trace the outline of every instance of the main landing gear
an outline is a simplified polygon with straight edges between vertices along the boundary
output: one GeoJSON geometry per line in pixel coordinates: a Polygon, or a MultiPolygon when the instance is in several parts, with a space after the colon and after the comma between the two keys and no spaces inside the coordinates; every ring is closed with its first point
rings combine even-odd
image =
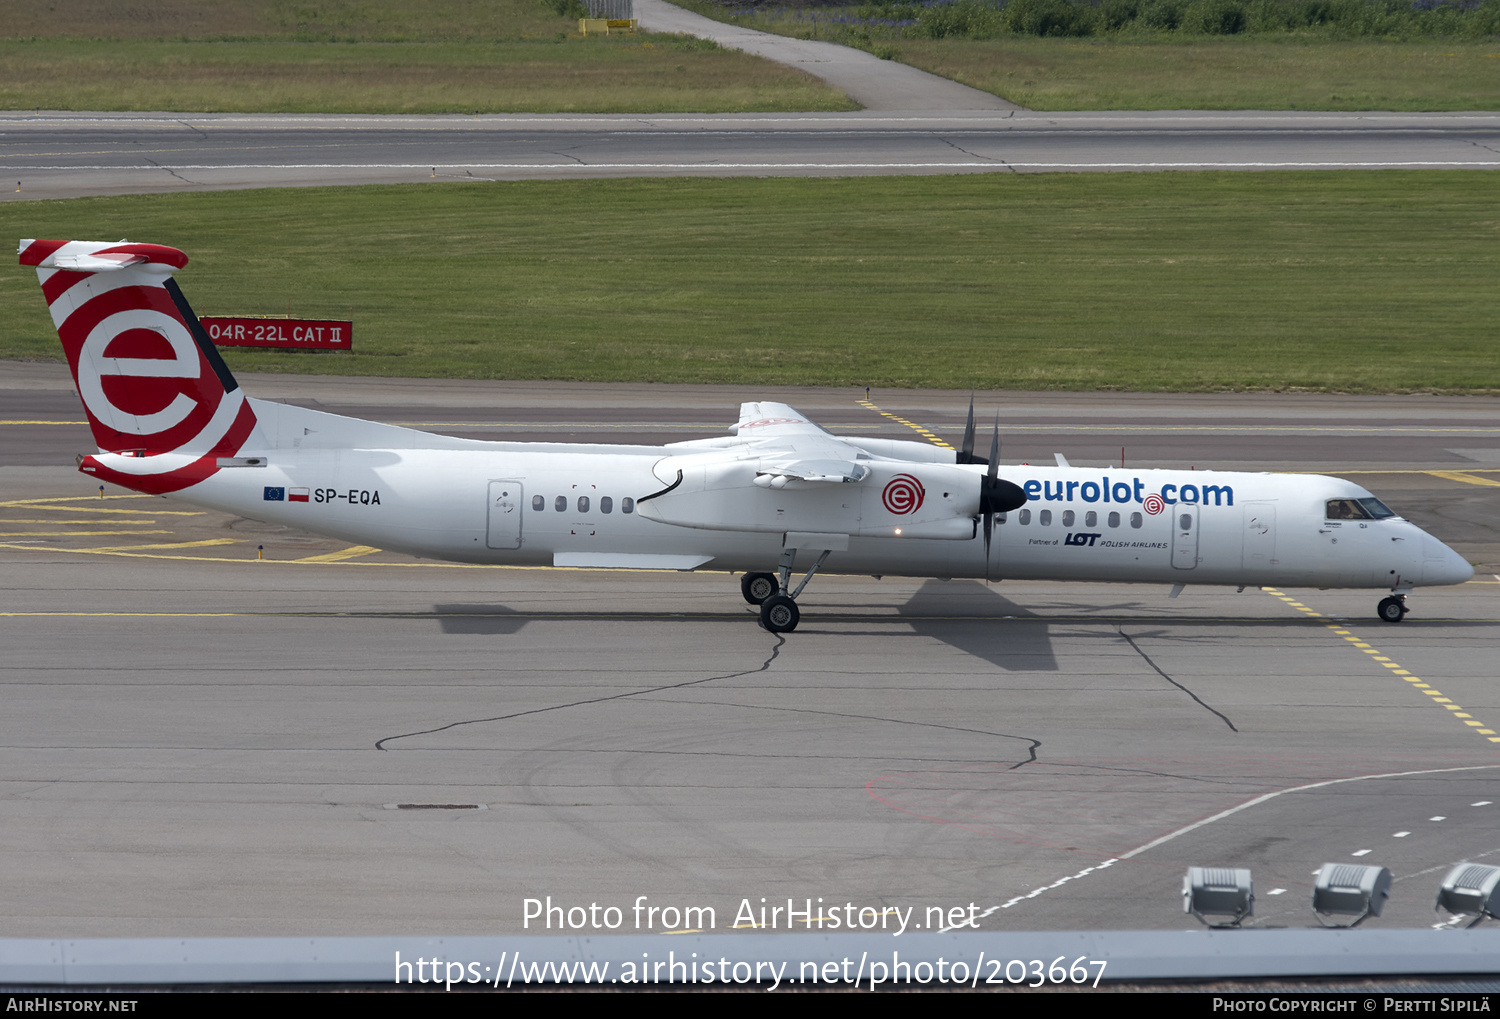
{"type": "Polygon", "coordinates": [[[1382,621],[1389,623],[1398,623],[1402,621],[1408,610],[1405,604],[1405,594],[1395,594],[1380,601],[1377,608],[1377,614],[1382,621]]]}
{"type": "Polygon", "coordinates": [[[747,573],[741,580],[742,593],[747,603],[760,605],[760,624],[771,633],[785,633],[794,631],[800,620],[800,611],[795,600],[831,554],[831,550],[822,550],[820,556],[795,589],[789,592],[790,577],[797,549],[785,549],[781,555],[776,574],[757,572],[747,573]]]}
{"type": "Polygon", "coordinates": [[[747,603],[754,605],[761,605],[769,598],[778,593],[779,587],[778,580],[774,574],[753,572],[745,574],[742,578],[741,583],[742,593],[747,603]]]}

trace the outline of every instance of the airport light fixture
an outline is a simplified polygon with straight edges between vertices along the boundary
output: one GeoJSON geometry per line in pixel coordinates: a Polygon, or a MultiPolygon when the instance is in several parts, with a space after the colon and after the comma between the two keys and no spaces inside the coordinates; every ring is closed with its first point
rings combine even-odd
{"type": "Polygon", "coordinates": [[[1444,879],[1437,896],[1435,909],[1442,909],[1456,916],[1473,915],[1475,919],[1466,926],[1473,927],[1487,916],[1500,920],[1500,867],[1464,862],[1454,867],[1444,879]]]}
{"type": "Polygon", "coordinates": [[[1321,917],[1332,915],[1352,915],[1357,918],[1346,925],[1330,925],[1354,927],[1370,916],[1379,916],[1390,891],[1393,876],[1387,868],[1377,866],[1325,863],[1319,870],[1312,897],[1313,908],[1321,917]]]}
{"type": "Polygon", "coordinates": [[[1253,914],[1253,885],[1250,869],[1215,867],[1189,867],[1183,882],[1183,912],[1191,913],[1208,927],[1237,927],[1246,918],[1253,914]],[[1211,923],[1208,916],[1231,917],[1224,923],[1211,923]]]}

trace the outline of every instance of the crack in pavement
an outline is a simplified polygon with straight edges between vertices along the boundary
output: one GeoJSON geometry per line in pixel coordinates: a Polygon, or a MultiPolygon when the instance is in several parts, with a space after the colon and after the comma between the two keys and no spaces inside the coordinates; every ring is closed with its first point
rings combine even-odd
{"type": "Polygon", "coordinates": [[[734,702],[711,701],[698,703],[708,703],[757,710],[812,714],[849,719],[878,721],[901,725],[933,728],[1026,741],[1030,744],[1027,759],[1015,763],[1005,770],[1015,770],[1023,766],[1037,761],[1037,751],[1043,743],[1035,738],[951,725],[819,709],[749,704],[734,702]]]}
{"type": "Polygon", "coordinates": [[[998,162],[990,157],[982,155],[967,149],[949,138],[938,135],[938,140],[973,159],[998,162]]]}
{"type": "Polygon", "coordinates": [[[185,183],[196,185],[198,182],[184,177],[175,170],[168,166],[163,165],[153,160],[148,159],[147,161],[152,167],[163,170],[175,178],[180,180],[185,183]]]}
{"type": "Polygon", "coordinates": [[[601,697],[590,698],[546,707],[530,709],[503,715],[483,718],[462,720],[429,729],[383,737],[375,743],[376,750],[389,751],[384,744],[396,740],[440,732],[462,726],[507,720],[570,708],[602,703],[699,685],[710,682],[741,677],[767,671],[778,656],[786,641],[786,637],[778,635],[776,644],[769,655],[759,667],[727,674],[700,678],[679,683],[663,685],[601,697]]]}
{"type": "Polygon", "coordinates": [[[1174,679],[1161,669],[1136,643],[1121,627],[1117,627],[1117,632],[1148,665],[1163,678],[1193,699],[1198,704],[1219,718],[1233,731],[1239,733],[1238,729],[1227,716],[1210,706],[1185,686],[1174,679]]]}

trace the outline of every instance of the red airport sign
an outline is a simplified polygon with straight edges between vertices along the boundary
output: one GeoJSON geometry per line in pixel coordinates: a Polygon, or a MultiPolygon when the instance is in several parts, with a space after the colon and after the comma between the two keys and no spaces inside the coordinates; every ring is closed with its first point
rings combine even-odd
{"type": "Polygon", "coordinates": [[[202,317],[200,321],[212,341],[219,346],[239,346],[321,350],[352,350],[352,321],[308,320],[284,318],[202,317]]]}

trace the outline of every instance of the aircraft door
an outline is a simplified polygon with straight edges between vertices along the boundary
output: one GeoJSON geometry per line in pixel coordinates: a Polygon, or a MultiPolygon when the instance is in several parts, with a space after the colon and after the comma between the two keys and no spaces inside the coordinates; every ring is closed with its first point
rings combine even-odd
{"type": "Polygon", "coordinates": [[[487,547],[494,549],[515,549],[521,546],[521,523],[523,500],[523,485],[517,481],[489,481],[489,501],[487,523],[487,547]]]}
{"type": "Polygon", "coordinates": [[[1276,515],[1275,502],[1248,502],[1243,505],[1242,556],[1242,567],[1247,570],[1269,570],[1277,564],[1276,553],[1276,535],[1275,531],[1276,515]]]}
{"type": "Polygon", "coordinates": [[[1176,569],[1188,570],[1197,566],[1199,541],[1198,532],[1199,519],[1198,506],[1179,503],[1172,507],[1174,528],[1173,534],[1171,566],[1176,569]]]}

